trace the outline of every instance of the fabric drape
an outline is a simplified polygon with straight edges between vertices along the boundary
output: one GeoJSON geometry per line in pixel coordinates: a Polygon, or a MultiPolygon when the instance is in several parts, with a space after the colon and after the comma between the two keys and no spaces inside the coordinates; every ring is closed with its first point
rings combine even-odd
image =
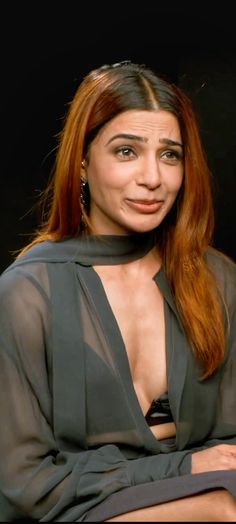
{"type": "Polygon", "coordinates": [[[173,483],[179,481],[181,496],[185,496],[190,488],[197,493],[210,486],[221,487],[225,485],[236,498],[236,472],[220,472],[189,476],[192,452],[222,442],[236,443],[236,268],[235,264],[224,256],[209,251],[207,255],[208,262],[217,276],[224,300],[229,326],[227,353],[225,361],[214,376],[203,382],[199,380],[200,371],[187,340],[163,268],[153,278],[164,296],[165,311],[168,393],[171,410],[177,429],[176,438],[159,441],[153,435],[144,417],[134,389],[124,342],[101,281],[92,266],[102,264],[120,264],[142,257],[154,246],[154,238],[151,234],[131,237],[92,237],[56,242],[45,242],[34,247],[9,267],[0,277],[0,388],[1,392],[0,413],[0,520],[7,521],[27,517],[42,521],[84,521],[93,512],[95,520],[103,519],[113,515],[118,505],[120,512],[146,505],[152,500],[155,504],[174,498],[173,483]],[[143,499],[131,495],[143,485],[143,499]],[[165,480],[165,491],[159,486],[165,480]]]}

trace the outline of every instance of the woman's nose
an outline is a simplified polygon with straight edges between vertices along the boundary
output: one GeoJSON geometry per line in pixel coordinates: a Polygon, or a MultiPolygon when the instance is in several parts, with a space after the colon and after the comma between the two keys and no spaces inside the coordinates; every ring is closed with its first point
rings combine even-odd
{"type": "Polygon", "coordinates": [[[140,170],[136,179],[138,185],[144,185],[150,189],[154,189],[160,185],[161,183],[161,178],[160,167],[156,158],[155,159],[151,159],[144,161],[140,167],[140,170]]]}

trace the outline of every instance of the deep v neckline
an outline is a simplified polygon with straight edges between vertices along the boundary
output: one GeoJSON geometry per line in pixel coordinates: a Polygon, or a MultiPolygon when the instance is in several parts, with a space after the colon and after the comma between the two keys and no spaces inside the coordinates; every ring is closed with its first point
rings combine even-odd
{"type": "Polygon", "coordinates": [[[161,442],[153,434],[146,420],[143,412],[136,392],[134,386],[127,353],[123,337],[119,326],[108,299],[101,279],[97,272],[91,267],[84,267],[80,266],[78,269],[79,274],[82,278],[88,292],[93,303],[105,335],[113,352],[119,372],[120,381],[130,409],[131,416],[135,419],[135,423],[139,428],[146,445],[154,452],[160,451],[161,442]]]}

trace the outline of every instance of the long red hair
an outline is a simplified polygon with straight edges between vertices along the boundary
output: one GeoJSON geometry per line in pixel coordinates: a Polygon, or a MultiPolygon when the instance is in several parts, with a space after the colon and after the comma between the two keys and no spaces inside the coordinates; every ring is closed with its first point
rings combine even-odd
{"type": "Polygon", "coordinates": [[[211,178],[200,136],[198,122],[190,100],[182,90],[144,66],[127,62],[102,67],[91,72],[84,78],[71,103],[59,141],[53,176],[43,196],[47,206],[45,218],[33,241],[24,248],[21,253],[27,250],[33,245],[48,239],[56,241],[81,234],[82,214],[84,220],[89,220],[80,203],[81,185],[81,163],[87,152],[92,141],[103,125],[120,113],[132,109],[153,110],[157,107],[171,112],[178,120],[184,145],[184,181],[176,202],[172,210],[159,229],[159,247],[164,267],[186,332],[195,354],[202,365],[204,378],[211,376],[223,361],[225,350],[225,333],[221,299],[219,293],[216,280],[205,260],[206,251],[212,242],[214,227],[214,214],[212,196],[211,178]]]}

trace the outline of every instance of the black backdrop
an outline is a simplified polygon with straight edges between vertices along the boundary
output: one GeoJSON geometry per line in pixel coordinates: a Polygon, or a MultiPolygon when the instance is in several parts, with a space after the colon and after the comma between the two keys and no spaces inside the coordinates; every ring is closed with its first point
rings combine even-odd
{"type": "Polygon", "coordinates": [[[1,25],[1,103],[0,107],[1,125],[1,203],[0,207],[1,241],[0,272],[14,259],[13,252],[29,241],[30,235],[35,228],[39,217],[35,206],[40,192],[46,185],[54,159],[57,134],[60,130],[69,102],[83,77],[91,68],[126,59],[147,64],[176,82],[186,90],[192,99],[199,116],[202,134],[214,180],[216,216],[215,245],[236,260],[236,245],[234,237],[234,229],[236,221],[236,147],[236,29],[232,8],[225,2],[219,6],[215,3],[199,2],[165,3],[156,1],[139,4],[135,2],[92,2],[83,1],[35,2],[22,2],[2,4],[0,15],[1,25]]]}

